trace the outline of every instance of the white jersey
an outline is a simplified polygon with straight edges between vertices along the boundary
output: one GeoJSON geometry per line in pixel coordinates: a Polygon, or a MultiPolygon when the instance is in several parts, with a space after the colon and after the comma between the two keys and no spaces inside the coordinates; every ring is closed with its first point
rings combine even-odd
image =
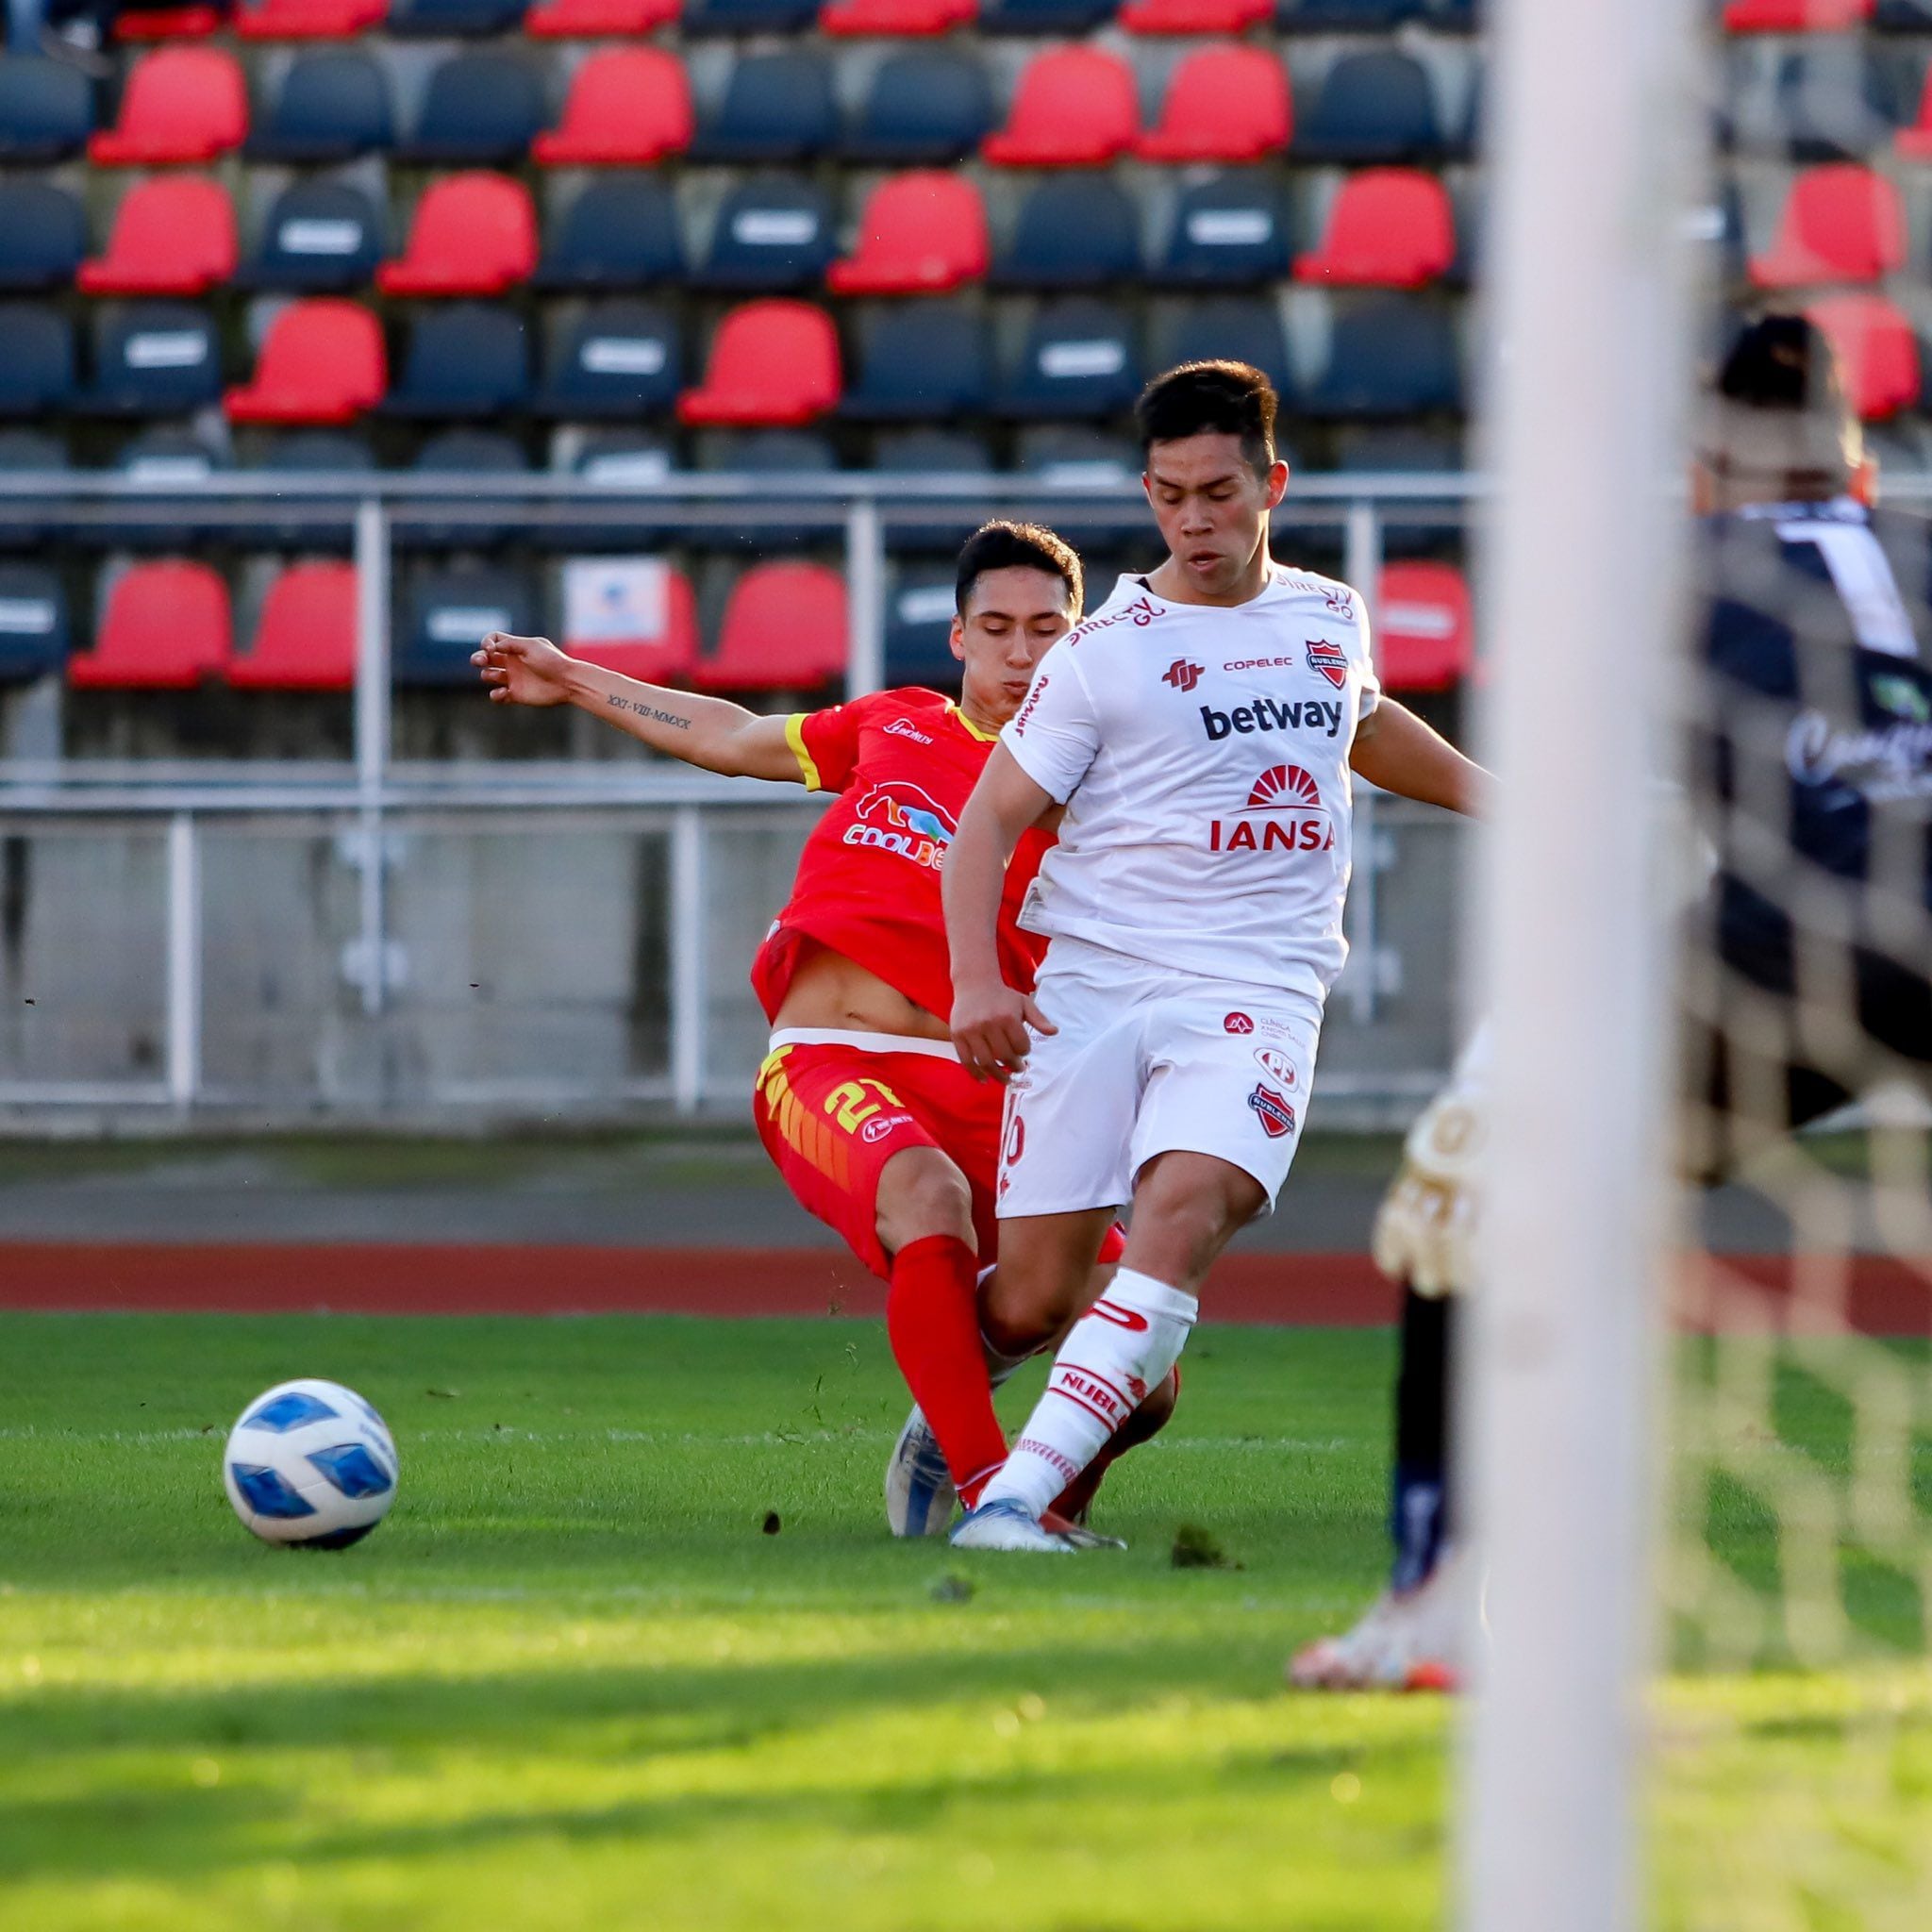
{"type": "Polygon", "coordinates": [[[1021,925],[1050,937],[1079,940],[1174,971],[1324,996],[1346,958],[1341,913],[1351,868],[1352,788],[1348,760],[1357,724],[1380,702],[1362,601],[1348,586],[1303,570],[1274,566],[1259,596],[1232,608],[1167,602],[1138,577],[1124,575],[1104,606],[1052,646],[1002,741],[1025,772],[1067,809],[1058,840],[1022,906],[1021,925]]]}

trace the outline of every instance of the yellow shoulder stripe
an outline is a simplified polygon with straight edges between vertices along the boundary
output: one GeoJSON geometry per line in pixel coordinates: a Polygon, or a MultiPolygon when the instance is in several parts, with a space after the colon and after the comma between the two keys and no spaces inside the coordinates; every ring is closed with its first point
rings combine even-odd
{"type": "Polygon", "coordinates": [[[821,775],[814,760],[805,742],[803,729],[808,713],[795,713],[787,717],[785,728],[786,741],[796,759],[807,789],[813,791],[823,789],[821,775]]]}

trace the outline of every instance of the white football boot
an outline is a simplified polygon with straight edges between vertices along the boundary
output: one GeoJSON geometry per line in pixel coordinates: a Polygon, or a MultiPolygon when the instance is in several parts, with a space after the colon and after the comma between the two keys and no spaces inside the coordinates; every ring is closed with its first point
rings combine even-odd
{"type": "Polygon", "coordinates": [[[1346,1690],[1455,1690],[1465,1676],[1466,1624],[1471,1608],[1463,1597],[1464,1569],[1453,1553],[1445,1557],[1423,1583],[1407,1592],[1385,1591],[1349,1632],[1308,1644],[1291,1659],[1287,1672],[1289,1684],[1299,1689],[1346,1690]]]}
{"type": "Polygon", "coordinates": [[[914,1405],[894,1445],[884,1477],[884,1494],[888,1524],[894,1538],[917,1538],[944,1534],[950,1523],[958,1498],[938,1441],[919,1407],[914,1405]]]}
{"type": "Polygon", "coordinates": [[[1049,1530],[1016,1499],[1000,1498],[971,1510],[953,1530],[950,1541],[954,1548],[1013,1552],[1072,1554],[1077,1546],[1068,1538],[1049,1530]]]}

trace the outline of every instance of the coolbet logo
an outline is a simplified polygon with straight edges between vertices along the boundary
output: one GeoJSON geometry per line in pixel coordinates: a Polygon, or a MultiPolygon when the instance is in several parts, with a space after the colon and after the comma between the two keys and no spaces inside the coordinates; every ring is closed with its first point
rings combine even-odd
{"type": "Polygon", "coordinates": [[[1256,1048],[1255,1058],[1265,1073],[1284,1086],[1292,1089],[1297,1083],[1297,1075],[1293,1063],[1284,1055],[1274,1048],[1256,1048]]]}
{"type": "Polygon", "coordinates": [[[1334,829],[1314,778],[1299,765],[1284,764],[1270,767],[1257,777],[1238,818],[1210,820],[1209,851],[1217,852],[1285,850],[1306,852],[1332,850],[1335,841],[1334,829]]]}
{"type": "Polygon", "coordinates": [[[907,781],[890,780],[874,785],[857,801],[855,822],[848,825],[841,839],[844,844],[892,852],[928,869],[939,870],[957,829],[955,822],[920,788],[907,781]]]}
{"type": "Polygon", "coordinates": [[[1338,701],[1320,700],[1282,703],[1257,696],[1247,704],[1224,712],[1204,705],[1199,711],[1208,741],[1215,743],[1232,735],[1248,735],[1283,730],[1309,729],[1331,739],[1336,738],[1342,721],[1343,706],[1338,701]]]}
{"type": "Polygon", "coordinates": [[[1191,692],[1199,682],[1204,667],[1184,658],[1176,658],[1163,675],[1160,681],[1169,685],[1181,693],[1191,692]]]}
{"type": "Polygon", "coordinates": [[[1267,1136],[1272,1139],[1280,1138],[1294,1131],[1296,1123],[1294,1111],[1288,1101],[1264,1084],[1258,1083],[1248,1097],[1247,1105],[1257,1115],[1267,1136]]]}
{"type": "Polygon", "coordinates": [[[1224,1022],[1224,1030],[1227,1034],[1239,1036],[1253,1034],[1256,1024],[1248,1014],[1239,1011],[1231,1011],[1225,1015],[1224,1022]]]}
{"type": "Polygon", "coordinates": [[[1306,640],[1305,646],[1307,660],[1310,668],[1318,672],[1338,690],[1345,686],[1348,671],[1348,660],[1342,648],[1329,640],[1306,640]]]}

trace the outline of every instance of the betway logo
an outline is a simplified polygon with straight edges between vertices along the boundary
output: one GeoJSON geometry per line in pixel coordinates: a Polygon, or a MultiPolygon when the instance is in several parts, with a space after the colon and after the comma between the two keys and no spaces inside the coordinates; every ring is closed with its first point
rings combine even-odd
{"type": "Polygon", "coordinates": [[[1330,739],[1338,735],[1344,709],[1339,701],[1321,700],[1283,703],[1258,696],[1250,703],[1224,712],[1203,705],[1200,714],[1208,741],[1219,741],[1233,734],[1247,735],[1258,732],[1303,729],[1317,730],[1330,739]]]}

